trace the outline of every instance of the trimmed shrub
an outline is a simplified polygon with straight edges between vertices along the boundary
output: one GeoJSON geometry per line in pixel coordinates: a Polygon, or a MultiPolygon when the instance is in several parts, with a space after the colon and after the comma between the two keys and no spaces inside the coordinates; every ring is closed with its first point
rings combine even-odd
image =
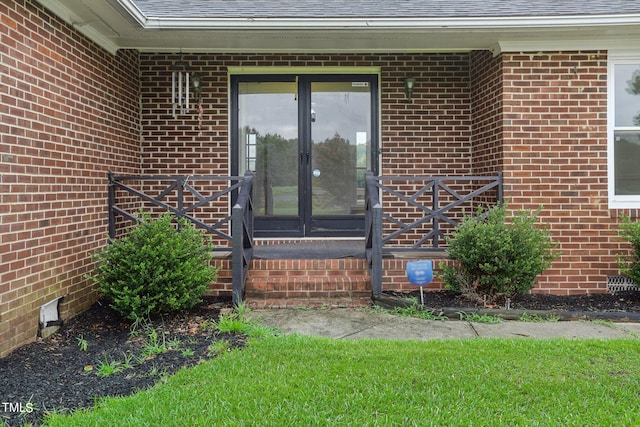
{"type": "Polygon", "coordinates": [[[95,274],[92,278],[99,286],[101,291],[111,302],[111,306],[123,316],[132,320],[144,318],[154,314],[166,313],[192,307],[199,302],[205,289],[216,280],[218,269],[210,265],[212,245],[206,235],[184,219],[174,222],[174,217],[168,213],[155,220],[151,219],[149,215],[142,215],[137,225],[133,227],[128,235],[118,240],[111,240],[109,245],[95,254],[96,265],[95,274]]]}
{"type": "Polygon", "coordinates": [[[618,263],[621,274],[625,275],[631,279],[637,284],[640,284],[640,222],[632,221],[630,217],[626,216],[621,216],[621,221],[618,233],[621,238],[627,241],[631,244],[631,253],[627,255],[618,255],[618,263]]]}
{"type": "Polygon", "coordinates": [[[534,213],[518,212],[507,222],[507,205],[492,207],[483,216],[481,208],[476,218],[466,218],[447,239],[449,259],[454,260],[453,265],[440,264],[441,271],[438,276],[445,283],[447,288],[471,298],[492,303],[501,298],[510,298],[515,295],[529,292],[535,285],[536,276],[543,272],[560,255],[551,239],[547,229],[535,227],[539,210],[534,213]]]}

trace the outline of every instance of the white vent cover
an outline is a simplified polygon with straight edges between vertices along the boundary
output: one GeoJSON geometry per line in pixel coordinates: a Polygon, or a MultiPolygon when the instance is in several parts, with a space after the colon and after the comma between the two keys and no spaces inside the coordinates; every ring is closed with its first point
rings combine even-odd
{"type": "Polygon", "coordinates": [[[61,322],[59,314],[59,304],[62,297],[59,297],[41,306],[40,311],[39,317],[40,327],[42,329],[52,326],[59,326],[61,322]]]}

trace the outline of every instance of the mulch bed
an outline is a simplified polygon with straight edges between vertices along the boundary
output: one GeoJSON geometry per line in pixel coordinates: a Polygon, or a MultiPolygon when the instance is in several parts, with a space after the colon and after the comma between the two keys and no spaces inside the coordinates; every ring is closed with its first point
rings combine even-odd
{"type": "MultiPolygon", "coordinates": [[[[640,312],[640,291],[625,291],[614,294],[589,294],[571,295],[529,294],[515,296],[510,301],[510,309],[549,311],[547,310],[604,312],[640,312]]],[[[424,307],[437,308],[449,307],[458,308],[505,308],[505,301],[499,301],[497,306],[485,307],[482,302],[472,302],[461,295],[448,291],[430,291],[424,290],[424,307]]],[[[420,301],[420,291],[415,291],[404,293],[389,293],[399,297],[412,297],[420,301]]]]}
{"type": "Polygon", "coordinates": [[[485,304],[481,301],[471,301],[460,295],[449,291],[425,291],[421,297],[419,291],[398,293],[390,292],[374,297],[376,304],[390,309],[411,306],[413,301],[424,301],[423,308],[434,313],[447,317],[460,319],[465,314],[473,314],[490,315],[502,318],[506,320],[519,320],[526,315],[559,320],[602,320],[618,322],[640,322],[640,291],[630,291],[618,292],[614,294],[586,294],[565,296],[561,295],[537,294],[529,294],[517,296],[507,301],[503,300],[491,305],[485,304]]]}
{"type": "Polygon", "coordinates": [[[211,328],[201,327],[207,322],[218,319],[221,309],[231,307],[230,299],[205,297],[203,302],[187,312],[153,319],[146,328],[138,328],[137,336],[132,334],[131,323],[120,316],[104,302],[97,302],[88,311],[66,323],[58,332],[46,339],[39,339],[14,351],[8,356],[0,360],[0,423],[4,422],[11,426],[29,423],[37,425],[48,411],[55,410],[61,412],[93,406],[96,398],[107,396],[124,396],[149,387],[183,367],[193,366],[216,355],[209,351],[211,345],[224,339],[231,348],[244,346],[246,336],[217,333],[211,328]],[[158,342],[171,349],[164,353],[152,355],[144,360],[137,359],[143,352],[145,342],[150,342],[146,334],[153,330],[158,332],[158,342]],[[100,365],[108,361],[125,362],[125,355],[130,355],[130,367],[109,376],[99,376],[100,365]],[[179,339],[180,344],[174,349],[166,343],[177,344],[179,339]],[[81,341],[86,341],[86,350],[81,349],[81,341]]]}

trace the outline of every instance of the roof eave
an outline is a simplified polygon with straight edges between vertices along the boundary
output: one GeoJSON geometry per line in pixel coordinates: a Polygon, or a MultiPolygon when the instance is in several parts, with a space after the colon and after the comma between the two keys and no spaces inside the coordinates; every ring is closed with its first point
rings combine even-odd
{"type": "Polygon", "coordinates": [[[382,52],[398,51],[409,52],[462,51],[489,49],[497,53],[510,50],[577,49],[603,49],[640,46],[640,14],[555,16],[539,17],[413,18],[398,19],[382,18],[235,18],[215,19],[198,17],[179,19],[147,16],[130,0],[105,0],[90,2],[78,2],[74,0],[36,0],[109,52],[114,53],[121,49],[134,49],[147,52],[193,51],[238,52],[382,52]]]}

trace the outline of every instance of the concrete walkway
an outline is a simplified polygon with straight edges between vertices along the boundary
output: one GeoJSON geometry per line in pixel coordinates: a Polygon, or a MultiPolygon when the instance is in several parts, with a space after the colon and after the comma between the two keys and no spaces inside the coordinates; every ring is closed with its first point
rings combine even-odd
{"type": "Polygon", "coordinates": [[[452,320],[428,320],[400,317],[385,313],[378,313],[362,308],[356,309],[287,309],[257,310],[249,312],[248,317],[259,320],[262,324],[276,328],[287,334],[296,333],[303,335],[313,335],[341,339],[355,339],[370,338],[406,340],[455,339],[471,339],[479,337],[525,338],[598,338],[602,339],[621,338],[640,339],[640,323],[617,323],[590,321],[536,322],[505,321],[497,324],[491,324],[452,320]]]}

